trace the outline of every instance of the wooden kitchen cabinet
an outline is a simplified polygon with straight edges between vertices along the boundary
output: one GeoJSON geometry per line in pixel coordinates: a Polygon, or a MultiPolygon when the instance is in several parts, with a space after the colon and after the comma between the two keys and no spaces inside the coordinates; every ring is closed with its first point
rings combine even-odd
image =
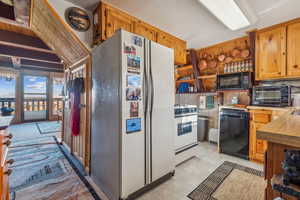
{"type": "Polygon", "coordinates": [[[278,25],[257,31],[256,36],[256,80],[284,79],[295,78],[300,78],[300,58],[299,54],[300,50],[300,19],[296,19],[278,25]]]}
{"type": "Polygon", "coordinates": [[[174,48],[174,63],[178,65],[182,65],[186,64],[186,52],[187,46],[186,42],[170,34],[166,33],[151,25],[122,11],[111,6],[105,3],[101,2],[98,6],[94,12],[94,44],[97,44],[107,39],[113,35],[118,29],[123,29],[130,32],[140,35],[148,39],[170,48],[174,48]]]}
{"type": "Polygon", "coordinates": [[[254,161],[261,162],[265,161],[264,160],[264,154],[267,149],[267,142],[263,140],[260,140],[256,138],[256,133],[257,129],[266,124],[262,123],[250,122],[250,159],[254,161]]]}
{"type": "Polygon", "coordinates": [[[250,160],[262,163],[264,162],[264,155],[267,149],[267,143],[266,141],[257,139],[256,134],[257,129],[264,125],[268,123],[272,120],[272,111],[268,110],[250,110],[250,116],[251,118],[250,123],[249,142],[249,154],[250,160]]]}
{"type": "Polygon", "coordinates": [[[157,37],[157,43],[158,43],[167,47],[175,49],[174,50],[174,55],[175,63],[179,65],[182,65],[186,63],[186,42],[179,39],[167,33],[160,31],[159,30],[157,37]]]}
{"type": "Polygon", "coordinates": [[[139,20],[134,24],[134,31],[133,31],[134,33],[142,36],[148,39],[153,41],[157,41],[157,32],[154,27],[151,26],[139,20]]]}
{"type": "Polygon", "coordinates": [[[105,12],[106,12],[106,16],[105,31],[106,38],[109,38],[114,35],[115,32],[120,29],[123,29],[129,32],[133,32],[134,28],[134,21],[131,17],[124,14],[118,11],[114,10],[107,9],[105,12]]]}
{"type": "Polygon", "coordinates": [[[178,64],[182,64],[182,65],[187,63],[187,56],[186,47],[187,45],[185,41],[179,40],[176,38],[175,38],[176,40],[174,50],[175,58],[175,62],[178,64]]]}
{"type": "Polygon", "coordinates": [[[256,49],[256,80],[264,80],[273,79],[284,78],[286,74],[286,27],[278,27],[273,29],[263,30],[262,32],[258,32],[256,38],[257,42],[256,49]]]}
{"type": "Polygon", "coordinates": [[[296,23],[288,25],[287,30],[287,76],[292,77],[300,77],[300,53],[300,22],[299,22],[297,23],[296,23]]]}

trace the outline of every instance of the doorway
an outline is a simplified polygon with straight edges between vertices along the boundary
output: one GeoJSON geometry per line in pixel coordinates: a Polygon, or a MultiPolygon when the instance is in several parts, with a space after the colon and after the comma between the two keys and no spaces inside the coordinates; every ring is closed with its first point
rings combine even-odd
{"type": "Polygon", "coordinates": [[[22,74],[22,79],[21,77],[22,85],[22,97],[23,101],[22,106],[23,104],[22,113],[22,121],[28,122],[31,121],[39,121],[48,120],[49,104],[49,90],[48,83],[49,81],[47,76],[40,76],[36,75],[22,74]]]}

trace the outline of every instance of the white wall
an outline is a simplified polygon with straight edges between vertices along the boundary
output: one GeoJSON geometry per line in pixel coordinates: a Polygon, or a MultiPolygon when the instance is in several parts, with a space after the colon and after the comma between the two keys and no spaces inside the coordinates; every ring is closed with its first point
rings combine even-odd
{"type": "Polygon", "coordinates": [[[65,19],[64,14],[65,14],[65,10],[70,7],[77,7],[81,8],[87,12],[90,18],[91,22],[91,24],[89,30],[85,32],[79,32],[75,30],[70,27],[73,31],[84,44],[85,44],[90,50],[93,42],[93,24],[92,20],[93,20],[93,13],[83,8],[72,3],[68,2],[64,0],[48,0],[48,1],[60,16],[66,23],[67,24],[68,24],[65,19]]]}

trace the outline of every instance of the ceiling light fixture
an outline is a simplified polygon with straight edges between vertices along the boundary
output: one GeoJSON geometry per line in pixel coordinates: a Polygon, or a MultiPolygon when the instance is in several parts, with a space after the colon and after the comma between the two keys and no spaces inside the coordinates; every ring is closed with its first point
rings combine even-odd
{"type": "Polygon", "coordinates": [[[245,0],[238,0],[240,1],[232,0],[198,0],[214,15],[226,26],[230,29],[234,31],[239,29],[244,28],[254,23],[257,19],[255,15],[253,13],[245,0]]]}

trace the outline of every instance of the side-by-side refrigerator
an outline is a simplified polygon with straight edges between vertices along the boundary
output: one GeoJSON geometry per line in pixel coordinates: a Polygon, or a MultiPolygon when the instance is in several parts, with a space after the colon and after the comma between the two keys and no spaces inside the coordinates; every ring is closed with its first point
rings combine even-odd
{"type": "Polygon", "coordinates": [[[175,170],[174,134],[175,128],[174,108],[175,100],[174,69],[174,61],[173,50],[134,34],[119,29],[115,35],[93,49],[92,81],[92,120],[91,143],[91,178],[107,196],[112,200],[126,199],[161,180],[174,174],[175,170]]]}

